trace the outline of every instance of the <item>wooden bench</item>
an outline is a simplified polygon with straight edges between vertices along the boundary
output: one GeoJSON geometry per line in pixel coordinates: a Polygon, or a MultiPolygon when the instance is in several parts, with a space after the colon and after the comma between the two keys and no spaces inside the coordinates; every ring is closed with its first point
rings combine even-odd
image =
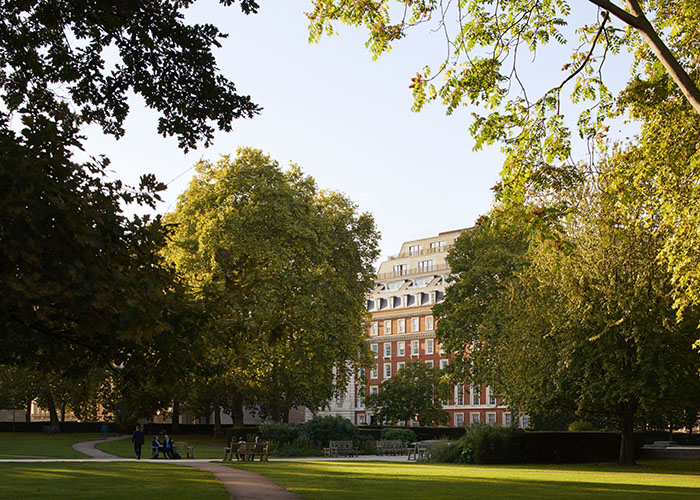
{"type": "Polygon", "coordinates": [[[424,458],[428,451],[428,445],[426,444],[415,443],[414,447],[408,453],[408,460],[416,460],[424,458]]]}
{"type": "Polygon", "coordinates": [[[232,461],[235,454],[237,460],[244,460],[247,456],[247,451],[249,446],[253,447],[253,443],[240,442],[235,440],[234,437],[229,447],[224,448],[224,461],[232,461]]]}
{"type": "Polygon", "coordinates": [[[329,448],[324,448],[324,456],[332,457],[345,456],[358,456],[358,448],[354,447],[352,441],[329,441],[329,448]]]}
{"type": "Polygon", "coordinates": [[[380,440],[376,442],[376,454],[379,455],[392,455],[390,456],[404,455],[408,454],[412,448],[407,446],[400,440],[380,440]]]}
{"type": "Polygon", "coordinates": [[[254,462],[255,456],[260,456],[260,461],[264,460],[268,461],[269,449],[269,442],[262,443],[254,443],[246,444],[248,459],[254,462]]]}
{"type": "Polygon", "coordinates": [[[187,442],[173,441],[173,453],[178,453],[181,457],[183,454],[189,459],[195,459],[194,452],[194,445],[192,445],[187,442]]]}

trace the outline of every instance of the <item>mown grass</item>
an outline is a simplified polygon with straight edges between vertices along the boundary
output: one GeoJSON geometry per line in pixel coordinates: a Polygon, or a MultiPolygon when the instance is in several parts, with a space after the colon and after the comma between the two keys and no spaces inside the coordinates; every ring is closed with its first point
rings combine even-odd
{"type": "Polygon", "coordinates": [[[69,434],[63,433],[56,434],[38,433],[0,433],[0,458],[11,458],[15,456],[56,458],[83,458],[87,456],[72,449],[73,443],[101,439],[103,435],[95,433],[73,433],[69,434]]]}
{"type": "Polygon", "coordinates": [[[614,499],[654,500],[661,499],[700,499],[700,463],[647,461],[635,468],[620,468],[611,464],[595,464],[560,466],[466,466],[438,464],[418,464],[375,462],[301,462],[237,463],[232,466],[262,474],[307,500],[333,499],[338,500],[361,498],[365,500],[395,498],[410,499],[452,500],[456,498],[509,500],[514,499],[614,499]]]}
{"type": "Polygon", "coordinates": [[[170,498],[193,500],[227,500],[229,496],[223,485],[214,478],[213,474],[188,467],[142,462],[115,463],[83,462],[77,463],[55,462],[53,463],[0,463],[0,497],[4,500],[47,499],[56,500],[122,500],[126,498],[138,498],[138,500],[162,500],[170,498]]]}
{"type": "MultiPolygon", "coordinates": [[[[216,438],[205,435],[171,435],[171,438],[177,443],[187,442],[194,446],[194,450],[195,458],[210,459],[223,459],[224,446],[224,438],[216,438]]],[[[96,448],[123,458],[135,458],[133,446],[130,438],[120,440],[96,444],[96,448]]],[[[145,435],[146,441],[142,448],[142,458],[149,458],[151,453],[151,445],[152,435],[145,435]]],[[[184,450],[181,454],[184,459],[185,457],[184,450]]]]}

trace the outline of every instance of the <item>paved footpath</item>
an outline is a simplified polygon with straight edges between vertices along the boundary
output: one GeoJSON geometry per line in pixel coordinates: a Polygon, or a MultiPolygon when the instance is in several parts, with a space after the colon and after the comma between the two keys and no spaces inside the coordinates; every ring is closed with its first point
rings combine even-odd
{"type": "MultiPolygon", "coordinates": [[[[229,493],[231,500],[301,500],[300,497],[290,492],[280,485],[256,473],[237,469],[205,460],[181,460],[173,461],[163,460],[156,463],[190,466],[212,473],[219,481],[223,483],[229,493]]],[[[123,459],[95,448],[96,443],[131,438],[123,435],[100,440],[77,443],[73,445],[74,449],[95,459],[106,461],[135,461],[135,459],[123,459]]]]}

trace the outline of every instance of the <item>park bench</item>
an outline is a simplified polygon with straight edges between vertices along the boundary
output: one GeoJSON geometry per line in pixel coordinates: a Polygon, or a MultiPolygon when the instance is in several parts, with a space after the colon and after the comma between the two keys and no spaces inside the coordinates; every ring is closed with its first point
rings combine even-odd
{"type": "Polygon", "coordinates": [[[405,455],[411,451],[411,447],[407,447],[401,440],[380,440],[376,442],[376,455],[389,455],[394,456],[401,455],[405,455]]]}
{"type": "Polygon", "coordinates": [[[184,442],[174,441],[173,444],[173,452],[178,453],[181,457],[183,454],[189,459],[195,459],[194,452],[194,445],[189,444],[188,442],[184,442]]]}
{"type": "MultiPolygon", "coordinates": [[[[268,461],[269,449],[269,442],[265,442],[263,443],[252,443],[247,445],[248,453],[249,460],[254,461],[256,455],[260,457],[260,461],[264,460],[268,461]]],[[[243,451],[245,452],[245,448],[243,451]]]]}
{"type": "Polygon", "coordinates": [[[235,455],[238,460],[242,460],[246,459],[248,446],[253,446],[253,444],[249,444],[245,442],[237,442],[234,437],[231,442],[229,447],[225,447],[223,461],[231,461],[235,455]]]}
{"type": "Polygon", "coordinates": [[[428,451],[428,444],[415,443],[414,447],[408,452],[408,460],[418,460],[424,458],[428,451]]]}
{"type": "Polygon", "coordinates": [[[329,441],[329,448],[324,448],[324,456],[332,457],[345,456],[358,456],[358,448],[354,447],[352,441],[329,441]]]}

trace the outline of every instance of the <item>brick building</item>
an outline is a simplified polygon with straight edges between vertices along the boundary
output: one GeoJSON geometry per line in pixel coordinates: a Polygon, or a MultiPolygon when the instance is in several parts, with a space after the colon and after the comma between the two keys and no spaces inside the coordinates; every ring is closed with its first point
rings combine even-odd
{"type": "MultiPolygon", "coordinates": [[[[367,306],[371,316],[367,331],[367,341],[375,359],[375,366],[366,374],[367,388],[360,387],[354,380],[341,396],[330,403],[328,410],[320,414],[344,415],[358,425],[373,424],[372,414],[364,406],[364,396],[380,391],[381,383],[395,374],[409,361],[416,361],[443,369],[451,360],[441,349],[435,337],[435,320],[432,314],[433,305],[444,299],[447,278],[451,272],[446,261],[447,253],[463,230],[456,230],[441,233],[436,236],[405,242],[402,246],[399,254],[391,257],[380,265],[375,289],[368,295],[367,306]]],[[[450,414],[449,426],[461,426],[475,422],[484,422],[502,425],[513,425],[512,417],[507,408],[500,404],[488,385],[470,386],[459,384],[454,387],[451,398],[443,408],[450,414]]],[[[521,417],[518,425],[528,427],[528,417],[521,417]]],[[[417,422],[406,422],[406,425],[417,425],[417,422]]]]}

